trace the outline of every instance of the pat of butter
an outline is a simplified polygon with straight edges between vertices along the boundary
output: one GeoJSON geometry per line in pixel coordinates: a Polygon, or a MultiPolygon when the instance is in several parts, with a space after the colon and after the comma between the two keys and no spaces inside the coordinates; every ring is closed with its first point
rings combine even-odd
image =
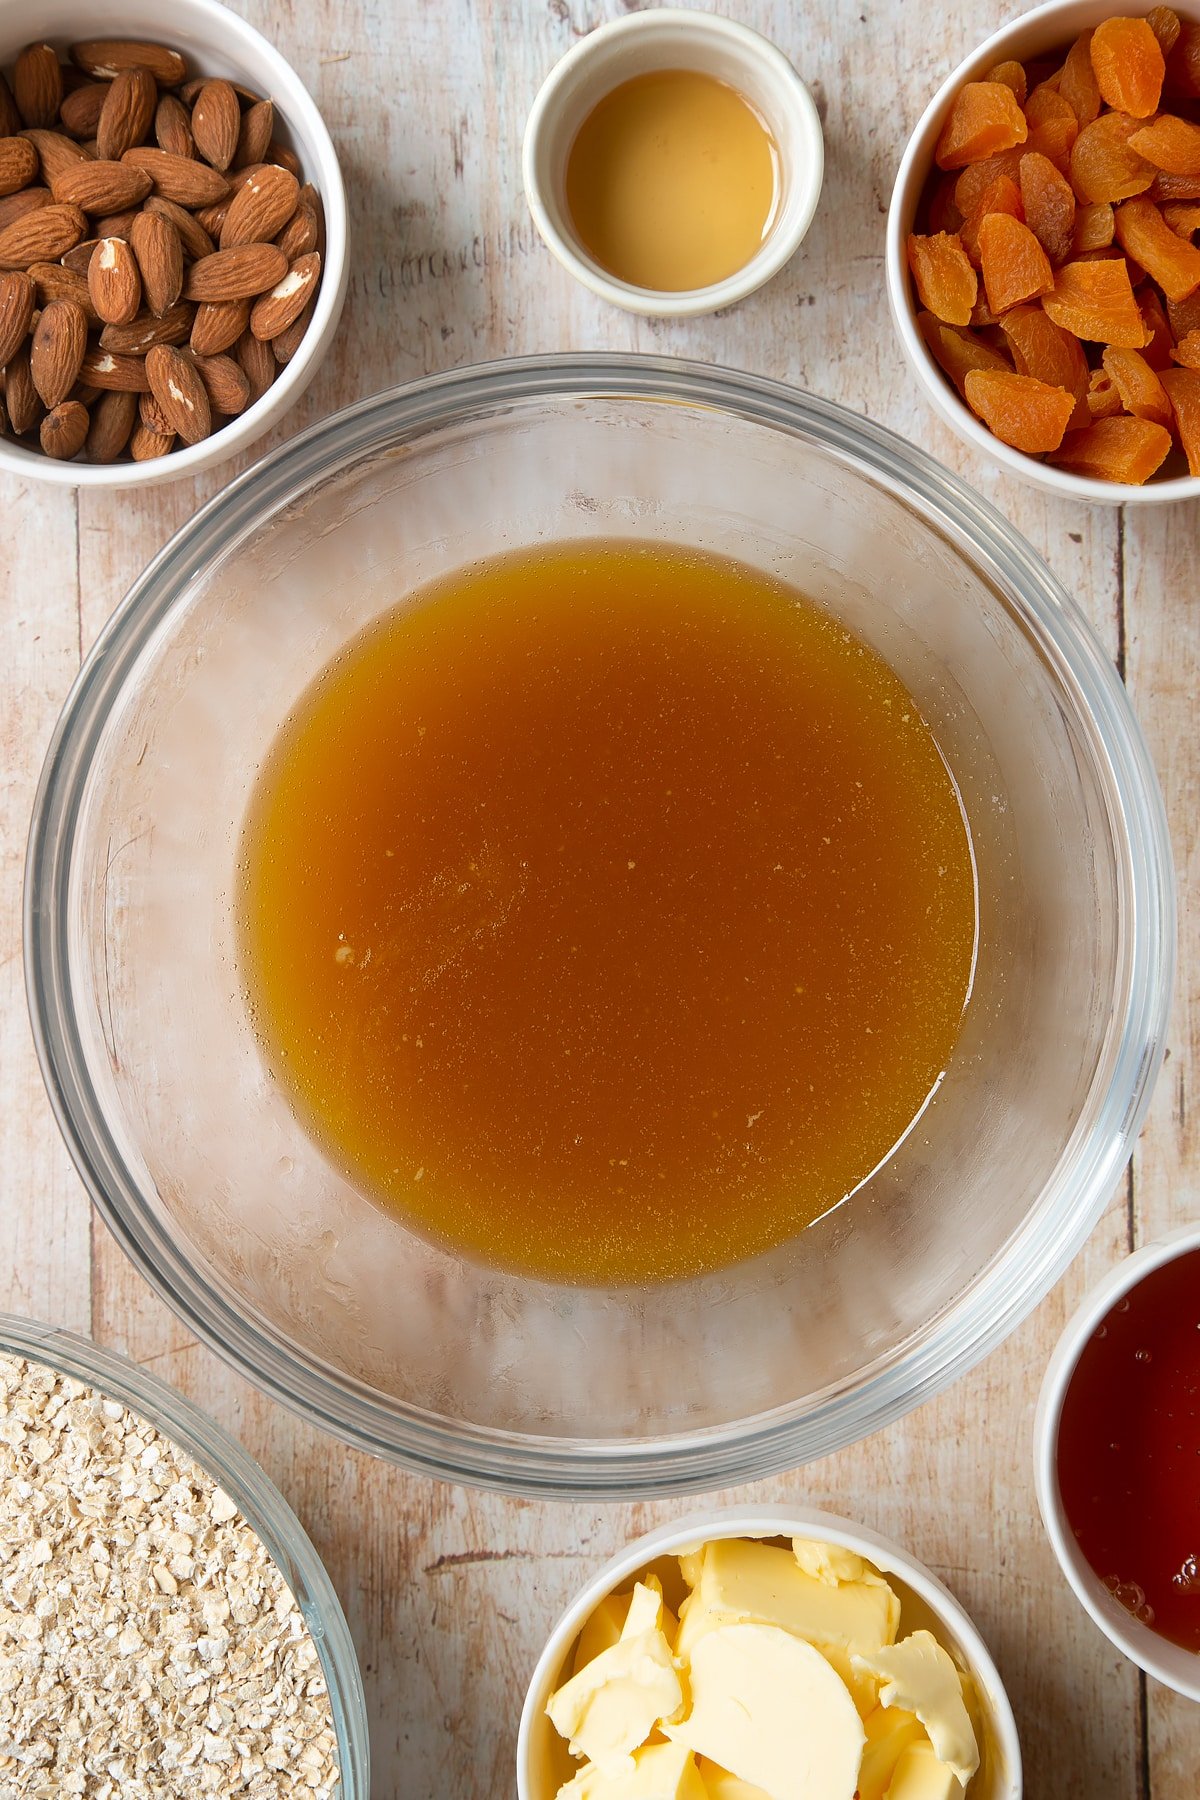
{"type": "Polygon", "coordinates": [[[717,1624],[695,1642],[690,1661],[691,1711],[684,1720],[662,1726],[668,1738],[715,1762],[775,1800],[853,1800],[865,1735],[855,1707],[842,1681],[819,1651],[783,1627],[756,1623],[717,1624]]]}
{"type": "Polygon", "coordinates": [[[703,1783],[707,1800],[772,1800],[764,1790],[745,1781],[706,1758],[697,1758],[697,1764],[703,1783]]]}
{"type": "Polygon", "coordinates": [[[878,1707],[863,1721],[866,1739],[859,1774],[859,1800],[885,1800],[897,1765],[905,1751],[914,1743],[929,1743],[925,1730],[915,1714],[898,1707],[878,1707]]]}
{"type": "Polygon", "coordinates": [[[710,1800],[691,1752],[671,1742],[646,1746],[634,1752],[628,1771],[608,1775],[590,1763],[558,1790],[557,1800],[710,1800]]]}
{"type": "Polygon", "coordinates": [[[571,1754],[590,1759],[605,1774],[627,1774],[632,1754],[660,1720],[680,1710],[683,1696],[670,1645],[657,1622],[664,1616],[661,1591],[641,1582],[635,1585],[619,1640],[587,1663],[553,1695],[545,1710],[559,1734],[568,1739],[571,1754]]]}
{"type": "Polygon", "coordinates": [[[898,1643],[880,1649],[872,1655],[854,1655],[854,1668],[875,1675],[881,1680],[880,1703],[885,1707],[899,1707],[914,1713],[926,1728],[935,1753],[965,1787],[979,1766],[979,1754],[973,1727],[964,1701],[959,1670],[930,1632],[920,1629],[898,1643]]]}
{"type": "Polygon", "coordinates": [[[886,1800],[963,1800],[964,1788],[951,1769],[939,1759],[931,1743],[927,1740],[909,1745],[900,1758],[886,1800]]]}
{"type": "Polygon", "coordinates": [[[802,1573],[833,1587],[845,1583],[887,1586],[886,1580],[855,1552],[841,1546],[814,1540],[794,1538],[792,1542],[793,1554],[802,1573]]]}
{"type": "Polygon", "coordinates": [[[683,1659],[691,1654],[698,1639],[717,1624],[734,1621],[776,1625],[813,1644],[828,1645],[855,1654],[868,1654],[894,1642],[899,1622],[899,1601],[883,1580],[833,1582],[802,1570],[794,1551],[752,1540],[725,1539],[712,1541],[705,1548],[698,1583],[681,1610],[676,1654],[683,1659]]]}

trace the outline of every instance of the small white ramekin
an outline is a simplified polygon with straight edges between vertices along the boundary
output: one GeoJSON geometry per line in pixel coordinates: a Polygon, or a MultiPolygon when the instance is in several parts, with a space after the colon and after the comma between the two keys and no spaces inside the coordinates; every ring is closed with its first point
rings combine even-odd
{"type": "Polygon", "coordinates": [[[332,344],[345,300],[348,277],[348,212],[341,173],[331,137],[304,84],[276,49],[238,15],[216,0],[37,0],[32,12],[27,0],[0,0],[0,67],[9,67],[33,35],[62,51],[73,41],[102,38],[152,40],[181,50],[194,74],[233,78],[275,102],[277,133],[298,155],[305,177],[319,190],[325,215],[325,240],[321,281],[313,314],[299,349],[260,400],[201,442],[147,462],[88,463],[82,460],[59,461],[7,439],[0,439],[0,472],[74,488],[137,488],[190,476],[243,450],[274,424],[300,397],[332,344]]]}
{"type": "MultiPolygon", "coordinates": [[[[886,226],[886,283],[894,323],[903,351],[934,409],[964,442],[1017,476],[1063,497],[1107,504],[1162,503],[1200,497],[1200,477],[1186,476],[1151,481],[1141,486],[1103,481],[1065,471],[1002,443],[967,406],[929,352],[917,326],[917,306],[908,269],[906,246],[933,161],[934,147],[955,95],[966,82],[981,79],[995,64],[1011,58],[1022,62],[1062,49],[1064,54],[1076,37],[1114,14],[1113,0],[1049,0],[997,30],[951,73],[930,102],[907,144],[895,181],[886,226]]],[[[1175,9],[1183,19],[1200,22],[1199,0],[1183,0],[1175,9]]]]}
{"type": "Polygon", "coordinates": [[[537,95],[526,125],[523,147],[523,173],[526,196],[538,232],[557,259],[580,282],[601,297],[626,310],[646,315],[685,317],[708,313],[743,299],[773,277],[799,248],[815,212],[823,179],[823,142],[820,121],[811,94],[783,52],[750,28],[714,14],[659,7],[608,22],[579,41],[552,69],[537,95]],[[733,276],[704,288],[675,292],[649,290],[614,278],[592,259],[573,228],[565,196],[565,172],[570,149],[585,118],[606,94],[633,77],[664,69],[688,69],[711,75],[737,89],[765,121],[777,146],[781,192],[775,218],[758,252],[733,276]]]}
{"type": "Polygon", "coordinates": [[[864,1527],[820,1510],[777,1506],[701,1510],[635,1540],[600,1569],[556,1623],[532,1673],[521,1717],[517,1745],[517,1800],[554,1800],[557,1737],[544,1712],[547,1702],[562,1680],[567,1658],[582,1627],[602,1598],[659,1559],[698,1543],[729,1537],[768,1538],[798,1536],[840,1546],[858,1553],[894,1582],[901,1602],[901,1632],[929,1628],[971,1678],[977,1700],[977,1721],[981,1727],[981,1765],[968,1790],[968,1800],[1020,1800],[1023,1792],[1020,1745],[1010,1703],[986,1644],[964,1608],[929,1569],[894,1543],[864,1527]]]}
{"type": "Polygon", "coordinates": [[[1179,1228],[1122,1260],[1086,1297],[1062,1333],[1045,1373],[1036,1411],[1034,1430],[1035,1480],[1038,1503],[1045,1528],[1060,1565],[1078,1600],[1112,1643],[1146,1673],[1186,1697],[1200,1702],[1200,1656],[1168,1641],[1132,1615],[1104,1585],[1084,1557],[1064,1510],[1057,1474],[1057,1445],[1063,1405],[1081,1354],[1092,1335],[1116,1304],[1155,1270],[1200,1247],[1200,1223],[1179,1228]]]}

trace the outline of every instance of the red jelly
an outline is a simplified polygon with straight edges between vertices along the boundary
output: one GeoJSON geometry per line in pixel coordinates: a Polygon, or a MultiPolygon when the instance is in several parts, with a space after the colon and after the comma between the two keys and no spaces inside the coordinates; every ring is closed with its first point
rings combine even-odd
{"type": "Polygon", "coordinates": [[[1089,1565],[1124,1606],[1162,1636],[1191,1651],[1200,1652],[1200,1253],[1197,1249],[1151,1272],[1111,1310],[1083,1349],[1063,1402],[1057,1449],[1058,1480],[1066,1515],[1089,1565]]]}

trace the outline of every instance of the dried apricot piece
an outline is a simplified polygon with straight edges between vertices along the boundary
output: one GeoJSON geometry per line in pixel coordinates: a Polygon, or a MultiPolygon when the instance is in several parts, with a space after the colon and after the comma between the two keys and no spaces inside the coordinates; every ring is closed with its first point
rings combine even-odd
{"type": "Polygon", "coordinates": [[[1200,23],[1183,21],[1177,41],[1168,55],[1164,91],[1173,98],[1200,98],[1200,23]]]}
{"type": "Polygon", "coordinates": [[[1157,290],[1148,284],[1138,295],[1139,310],[1147,332],[1147,341],[1141,352],[1152,369],[1158,371],[1170,365],[1172,348],[1174,340],[1169,321],[1157,290]]]}
{"type": "Polygon", "coordinates": [[[1191,331],[1200,327],[1200,292],[1196,292],[1181,301],[1166,300],[1166,311],[1171,331],[1175,341],[1181,341],[1191,331]]]}
{"type": "Polygon", "coordinates": [[[967,374],[964,385],[966,399],[971,408],[1001,441],[1028,454],[1042,454],[1057,449],[1061,443],[1074,407],[1074,397],[1064,391],[1028,376],[1007,372],[975,370],[967,374]]]}
{"type": "Polygon", "coordinates": [[[968,83],[956,95],[936,145],[934,159],[941,169],[958,169],[1025,141],[1027,130],[1025,117],[1012,90],[1003,84],[985,81],[968,83]]]}
{"type": "Polygon", "coordinates": [[[1174,364],[1194,370],[1200,370],[1200,329],[1188,332],[1178,345],[1172,347],[1170,354],[1171,360],[1174,364]]]}
{"type": "Polygon", "coordinates": [[[1153,183],[1147,191],[1149,197],[1159,203],[1187,200],[1200,199],[1200,176],[1178,176],[1159,171],[1156,175],[1153,183]]]}
{"type": "Polygon", "coordinates": [[[1025,148],[1047,156],[1057,166],[1067,167],[1071,150],[1079,131],[1079,123],[1071,107],[1058,92],[1046,84],[1042,84],[1030,94],[1024,109],[1028,128],[1025,148]]]}
{"type": "Polygon", "coordinates": [[[1146,22],[1153,32],[1165,59],[1173,48],[1180,35],[1181,25],[1178,15],[1168,6],[1156,6],[1147,13],[1146,22]]]}
{"type": "Polygon", "coordinates": [[[928,312],[920,312],[917,323],[930,353],[962,394],[966,375],[973,371],[1011,371],[1011,365],[1005,357],[969,330],[945,324],[928,312]]]}
{"type": "Polygon", "coordinates": [[[1080,475],[1132,485],[1142,485],[1161,466],[1172,446],[1171,434],[1160,425],[1123,414],[1098,420],[1085,430],[1071,433],[1054,456],[1055,465],[1080,475]]]}
{"type": "Polygon", "coordinates": [[[1020,105],[1024,103],[1027,91],[1027,81],[1025,69],[1018,60],[1004,60],[990,69],[984,79],[988,82],[999,82],[1009,87],[1020,105]]]}
{"type": "Polygon", "coordinates": [[[1124,258],[1094,261],[1076,260],[1063,265],[1055,272],[1053,289],[1041,301],[1048,316],[1065,330],[1082,339],[1129,348],[1144,348],[1145,329],[1124,258]]]}
{"type": "Polygon", "coordinates": [[[1117,240],[1128,255],[1136,259],[1160,287],[1168,300],[1183,300],[1200,286],[1200,250],[1171,230],[1153,201],[1139,197],[1127,201],[1116,210],[1115,225],[1117,240]]]}
{"type": "Polygon", "coordinates": [[[1000,323],[999,317],[988,305],[985,292],[981,291],[972,310],[970,322],[971,327],[977,330],[986,330],[998,327],[1000,323]]]}
{"type": "Polygon", "coordinates": [[[931,236],[910,235],[907,242],[908,260],[922,305],[944,322],[965,326],[969,321],[978,290],[978,279],[957,236],[945,232],[931,236]]]}
{"type": "Polygon", "coordinates": [[[1145,18],[1117,17],[1107,19],[1094,29],[1090,49],[1091,61],[1102,99],[1112,108],[1139,118],[1147,118],[1158,107],[1165,75],[1165,60],[1157,38],[1145,18]]]}
{"type": "Polygon", "coordinates": [[[1161,378],[1174,409],[1176,426],[1182,447],[1187,458],[1190,475],[1200,475],[1200,371],[1190,368],[1175,368],[1164,371],[1161,378]]]}
{"type": "Polygon", "coordinates": [[[1099,116],[1101,105],[1101,94],[1091,60],[1091,32],[1084,32],[1070,48],[1060,75],[1058,91],[1070,106],[1081,128],[1087,126],[1099,116]]]}
{"type": "Polygon", "coordinates": [[[1022,305],[1012,309],[1003,317],[1002,330],[1011,349],[1016,370],[1054,387],[1062,388],[1073,396],[1077,405],[1069,428],[1087,423],[1086,401],[1089,371],[1079,339],[1057,326],[1038,305],[1022,305]]]}
{"type": "Polygon", "coordinates": [[[1152,369],[1138,350],[1105,347],[1102,358],[1103,369],[1118,389],[1121,403],[1125,411],[1136,417],[1148,419],[1170,428],[1173,414],[1170,402],[1157,373],[1152,369]]]}
{"type": "Polygon", "coordinates": [[[1090,371],[1086,403],[1090,421],[1121,414],[1124,410],[1121,394],[1112,377],[1102,369],[1090,371]]]}
{"type": "Polygon", "coordinates": [[[993,313],[1000,315],[1021,302],[1050,291],[1054,280],[1053,271],[1043,248],[1029,228],[1007,213],[990,213],[982,219],[978,234],[983,279],[988,305],[993,313]]]}
{"type": "Polygon", "coordinates": [[[1072,238],[1072,251],[1077,254],[1109,247],[1113,242],[1115,231],[1115,215],[1112,206],[1107,201],[1076,206],[1075,222],[1072,238]]]}
{"type": "Polygon", "coordinates": [[[980,266],[979,229],[984,217],[992,213],[1003,212],[1023,221],[1024,213],[1021,192],[1016,183],[1006,176],[1000,176],[990,185],[981,198],[978,207],[962,225],[959,235],[969,259],[976,268],[980,266]]]}
{"type": "Polygon", "coordinates": [[[1075,195],[1069,183],[1048,158],[1038,152],[1027,152],[1020,161],[1020,194],[1025,220],[1053,262],[1063,262],[1071,252],[1076,209],[1075,195]]]}
{"type": "Polygon", "coordinates": [[[1015,183],[1019,181],[1019,167],[1022,151],[1016,148],[997,154],[963,170],[956,178],[955,201],[963,217],[967,218],[979,210],[982,197],[993,182],[1003,175],[1015,183]]]}
{"type": "Polygon", "coordinates": [[[1139,121],[1121,112],[1105,114],[1081,130],[1070,154],[1070,179],[1078,200],[1085,203],[1120,201],[1143,192],[1155,178],[1155,168],[1129,146],[1129,139],[1140,127],[1139,121]]]}
{"type": "Polygon", "coordinates": [[[1169,202],[1161,207],[1163,219],[1171,229],[1181,236],[1190,239],[1196,231],[1200,229],[1200,204],[1193,202],[1169,202]]]}
{"type": "Polygon", "coordinates": [[[1200,127],[1172,114],[1162,114],[1132,134],[1129,146],[1157,169],[1178,175],[1200,175],[1200,127]]]}

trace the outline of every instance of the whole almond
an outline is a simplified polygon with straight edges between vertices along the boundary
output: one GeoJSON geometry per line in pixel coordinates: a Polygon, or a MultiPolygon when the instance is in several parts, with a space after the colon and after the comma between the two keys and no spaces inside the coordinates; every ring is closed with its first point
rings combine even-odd
{"type": "Polygon", "coordinates": [[[186,65],[180,53],[159,44],[145,41],[104,39],[79,42],[71,46],[70,54],[74,64],[88,74],[103,79],[112,79],[128,68],[140,66],[148,70],[160,87],[176,87],[186,78],[186,65]]]}
{"type": "Polygon", "coordinates": [[[240,168],[250,164],[265,161],[267,150],[272,138],[274,123],[274,110],[270,100],[261,100],[254,104],[242,115],[237,145],[233,160],[234,168],[240,168]]]}
{"type": "Polygon", "coordinates": [[[145,203],[144,211],[148,214],[160,216],[172,223],[179,235],[185,256],[195,260],[213,253],[215,246],[212,239],[189,211],[175,202],[153,194],[145,203]]]}
{"type": "Polygon", "coordinates": [[[146,357],[146,372],[151,391],[175,432],[189,445],[200,442],[211,431],[211,408],[206,389],[193,361],[179,349],[169,346],[154,346],[146,357]]]}
{"type": "Polygon", "coordinates": [[[274,240],[290,262],[316,249],[319,239],[316,215],[307,206],[298,205],[291,218],[274,240]]]}
{"type": "Polygon", "coordinates": [[[67,399],[54,406],[41,421],[39,434],[41,447],[45,454],[58,460],[68,460],[76,456],[83,447],[88,434],[90,421],[87,408],[78,401],[67,399]]]}
{"type": "Polygon", "coordinates": [[[111,214],[138,205],[150,192],[152,181],[149,171],[120,160],[98,160],[76,164],[51,178],[50,185],[56,201],[73,204],[94,215],[111,214]]]}
{"type": "Polygon", "coordinates": [[[300,185],[290,172],[276,165],[267,164],[260,167],[242,184],[230,203],[220,234],[221,249],[227,249],[253,242],[267,242],[275,238],[296,212],[300,185]]]}
{"type": "Polygon", "coordinates": [[[275,287],[256,301],[250,314],[250,328],[255,336],[265,341],[274,339],[297,319],[315,290],[319,278],[321,262],[319,253],[313,251],[295,260],[275,287]]]}
{"type": "Polygon", "coordinates": [[[11,356],[4,370],[4,398],[12,431],[18,436],[23,436],[37,424],[44,409],[32,379],[30,345],[24,342],[11,356]]]}
{"type": "Polygon", "coordinates": [[[140,270],[147,306],[152,313],[161,317],[181,297],[183,278],[183,251],[179,235],[174,225],[161,215],[143,212],[136,217],[131,227],[130,242],[140,270]]]}
{"type": "Polygon", "coordinates": [[[0,199],[0,231],[15,220],[30,212],[52,203],[52,196],[48,188],[38,185],[24,189],[17,193],[0,199]]]}
{"type": "Polygon", "coordinates": [[[102,390],[92,385],[82,381],[78,381],[73,388],[68,398],[76,401],[90,409],[95,402],[100,398],[102,390]]]}
{"type": "Polygon", "coordinates": [[[197,355],[219,354],[232,346],[247,328],[250,310],[250,300],[242,300],[200,303],[197,308],[190,339],[191,350],[197,355]]]}
{"type": "Polygon", "coordinates": [[[113,390],[140,393],[150,390],[144,358],[108,351],[97,347],[87,350],[80,373],[86,381],[105,391],[113,390]]]}
{"type": "Polygon", "coordinates": [[[270,345],[258,339],[247,329],[237,341],[235,352],[238,362],[247,376],[251,404],[255,403],[270,387],[276,376],[278,366],[272,353],[270,345]]]}
{"type": "Polygon", "coordinates": [[[71,299],[59,299],[49,303],[42,311],[35,326],[30,346],[31,375],[38,394],[46,408],[52,408],[67,397],[79,376],[87,346],[88,322],[82,309],[71,299]]]}
{"type": "Polygon", "coordinates": [[[240,414],[250,401],[250,381],[241,366],[230,355],[218,355],[211,357],[197,357],[194,361],[205,387],[213,412],[230,416],[240,414]]]}
{"type": "Polygon", "coordinates": [[[281,366],[287,366],[298,351],[310,323],[315,306],[315,294],[306,304],[296,319],[287,327],[270,340],[270,347],[275,361],[281,366]]]}
{"type": "Polygon", "coordinates": [[[0,72],[0,135],[14,135],[20,130],[23,123],[7,79],[0,72]]]}
{"type": "Polygon", "coordinates": [[[60,110],[60,123],[71,136],[78,139],[90,139],[96,137],[103,108],[110,90],[108,82],[85,82],[71,92],[65,95],[60,110]]]}
{"type": "Polygon", "coordinates": [[[222,249],[192,264],[185,278],[184,298],[197,301],[223,301],[251,298],[272,289],[288,275],[288,261],[278,247],[270,243],[247,243],[228,249],[222,249]]]}
{"type": "Polygon", "coordinates": [[[228,191],[228,185],[223,175],[206,165],[151,146],[139,146],[124,152],[123,162],[143,170],[151,176],[154,192],[190,209],[214,204],[224,199],[228,191]]]}
{"type": "Polygon", "coordinates": [[[96,237],[111,236],[128,238],[134,221],[140,214],[140,209],[135,207],[118,212],[104,215],[96,220],[95,233],[96,237]]]}
{"type": "Polygon", "coordinates": [[[134,428],[129,441],[129,449],[132,460],[136,462],[148,461],[169,453],[173,449],[175,442],[175,434],[171,432],[160,434],[149,429],[140,422],[134,428]]]}
{"type": "Polygon", "coordinates": [[[13,78],[13,91],[18,110],[25,125],[31,127],[49,127],[57,117],[63,94],[62,76],[56,52],[47,44],[33,44],[22,50],[16,61],[13,78]]]}
{"type": "Polygon", "coordinates": [[[118,161],[127,150],[143,141],[155,116],[158,97],[157,85],[151,72],[140,64],[121,71],[112,81],[99,119],[96,133],[99,158],[118,161]]]}
{"type": "Polygon", "coordinates": [[[202,227],[208,232],[215,242],[218,240],[229,208],[229,200],[224,200],[215,204],[197,209],[195,216],[202,227]]]}
{"type": "Polygon", "coordinates": [[[216,79],[206,81],[196,97],[191,117],[191,130],[198,151],[213,167],[222,171],[228,169],[238,147],[241,124],[241,112],[235,90],[227,80],[216,79]]]}
{"type": "Polygon", "coordinates": [[[110,391],[101,394],[91,411],[91,419],[86,444],[88,460],[98,463],[113,462],[126,447],[138,416],[138,395],[128,391],[110,391]]]}
{"type": "Polygon", "coordinates": [[[268,144],[265,154],[265,160],[285,168],[299,180],[302,172],[300,160],[292,150],[273,139],[268,144]]]}
{"type": "Polygon", "coordinates": [[[122,238],[108,237],[98,241],[89,263],[87,274],[88,286],[96,312],[108,324],[123,325],[134,319],[141,305],[142,285],[137,262],[129,243],[122,238]]]}
{"type": "Polygon", "coordinates": [[[28,268],[31,263],[57,259],[84,237],[84,215],[76,207],[54,203],[25,214],[0,231],[0,268],[28,268]]]}
{"type": "Polygon", "coordinates": [[[188,341],[195,309],[187,302],[178,302],[159,315],[142,310],[131,321],[106,324],[100,334],[100,345],[102,349],[129,355],[144,355],[157,344],[181,344],[188,341]]]}
{"type": "Polygon", "coordinates": [[[32,143],[38,154],[43,182],[52,187],[55,177],[66,169],[95,159],[84,146],[58,131],[30,128],[21,134],[32,143]]]}
{"type": "Polygon", "coordinates": [[[140,420],[146,429],[159,435],[172,436],[173,432],[169,422],[152,392],[148,391],[137,397],[137,409],[140,420]]]}
{"type": "MultiPolygon", "coordinates": [[[[200,77],[187,80],[179,89],[180,97],[186,106],[193,106],[208,78],[200,77]]],[[[262,98],[261,94],[238,82],[230,80],[230,84],[241,103],[248,107],[258,103],[262,98]]]]}
{"type": "Polygon", "coordinates": [[[28,139],[16,135],[0,137],[0,195],[8,196],[33,183],[38,175],[39,161],[36,149],[28,139]]]}
{"type": "Polygon", "coordinates": [[[160,99],[156,110],[154,126],[156,142],[161,149],[188,159],[194,158],[195,146],[188,114],[183,104],[175,94],[165,94],[160,99]]]}
{"type": "Polygon", "coordinates": [[[29,332],[33,316],[35,297],[35,285],[26,272],[9,271],[0,274],[0,367],[6,364],[14,352],[25,340],[29,332]]]}
{"type": "Polygon", "coordinates": [[[93,307],[85,275],[74,272],[60,263],[39,261],[30,265],[27,271],[35,286],[37,305],[43,307],[55,299],[69,299],[79,306],[92,326],[101,323],[93,307]]]}

